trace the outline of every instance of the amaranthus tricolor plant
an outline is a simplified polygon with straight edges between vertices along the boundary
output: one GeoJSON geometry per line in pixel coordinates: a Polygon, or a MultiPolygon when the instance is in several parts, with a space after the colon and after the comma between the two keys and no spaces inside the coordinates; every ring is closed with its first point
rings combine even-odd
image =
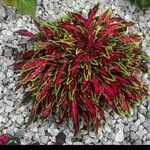
{"type": "Polygon", "coordinates": [[[138,34],[127,34],[127,28],[133,25],[133,22],[128,22],[119,17],[111,17],[111,10],[109,9],[104,12],[100,17],[96,15],[99,5],[98,3],[94,8],[89,11],[87,18],[83,18],[80,13],[69,13],[68,17],[62,19],[58,21],[42,24],[36,21],[35,22],[39,30],[39,34],[34,34],[26,30],[18,30],[19,35],[30,37],[29,41],[33,43],[34,47],[33,49],[19,54],[17,58],[18,62],[15,66],[15,70],[20,72],[21,76],[17,87],[23,86],[25,87],[29,86],[30,90],[25,94],[23,102],[33,101],[33,106],[29,118],[29,122],[36,119],[39,116],[45,119],[53,113],[58,115],[60,123],[61,122],[72,119],[76,134],[79,130],[79,122],[83,119],[87,127],[93,127],[97,130],[101,120],[105,119],[104,110],[106,110],[110,107],[117,113],[126,116],[130,115],[130,111],[136,103],[140,102],[143,96],[147,95],[147,89],[140,79],[137,75],[145,70],[146,55],[141,49],[140,44],[142,39],[138,34]]]}

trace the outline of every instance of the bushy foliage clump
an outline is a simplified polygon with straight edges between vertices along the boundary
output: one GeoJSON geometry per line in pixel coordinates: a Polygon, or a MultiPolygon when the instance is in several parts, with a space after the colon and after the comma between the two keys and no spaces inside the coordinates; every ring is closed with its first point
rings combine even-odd
{"type": "Polygon", "coordinates": [[[147,89],[137,75],[145,70],[146,55],[141,49],[140,45],[141,41],[141,37],[136,34],[128,34],[126,29],[134,24],[132,22],[128,22],[119,17],[111,17],[111,10],[109,9],[104,12],[100,17],[96,15],[99,4],[89,11],[87,18],[83,18],[80,13],[70,13],[67,17],[55,22],[49,22],[45,24],[41,24],[35,20],[35,23],[39,30],[39,34],[34,34],[26,30],[18,30],[19,35],[30,37],[29,41],[33,43],[34,47],[32,50],[20,53],[17,57],[18,61],[15,66],[15,70],[21,74],[18,86],[30,87],[30,89],[24,96],[23,102],[33,101],[33,106],[29,118],[29,122],[36,119],[39,116],[44,119],[54,113],[59,117],[59,121],[61,122],[72,119],[76,134],[79,130],[79,123],[82,118],[88,127],[93,127],[96,129],[99,127],[100,121],[105,119],[104,111],[110,107],[117,113],[126,116],[130,115],[130,111],[134,106],[134,105],[142,100],[143,96],[147,95],[147,89]]]}
{"type": "Polygon", "coordinates": [[[150,8],[150,0],[130,0],[132,4],[136,5],[138,7],[143,10],[145,10],[150,8]]]}

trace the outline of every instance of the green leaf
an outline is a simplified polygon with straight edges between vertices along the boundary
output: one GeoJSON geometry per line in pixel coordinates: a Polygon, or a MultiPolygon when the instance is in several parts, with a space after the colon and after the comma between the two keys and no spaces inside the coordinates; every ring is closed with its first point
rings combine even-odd
{"type": "Polygon", "coordinates": [[[9,6],[12,6],[13,4],[13,0],[2,0],[2,2],[9,6]]]}
{"type": "Polygon", "coordinates": [[[13,5],[18,11],[24,15],[29,15],[33,17],[35,16],[36,11],[37,7],[37,3],[36,0],[13,0],[13,5]]]}

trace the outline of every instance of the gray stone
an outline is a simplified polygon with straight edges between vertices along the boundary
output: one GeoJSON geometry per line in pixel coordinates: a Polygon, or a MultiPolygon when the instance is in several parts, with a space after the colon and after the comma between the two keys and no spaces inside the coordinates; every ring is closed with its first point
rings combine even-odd
{"type": "Polygon", "coordinates": [[[7,123],[9,119],[7,118],[9,117],[3,116],[3,120],[2,121],[5,125],[7,123]]]}
{"type": "Polygon", "coordinates": [[[8,100],[4,100],[5,103],[9,106],[13,107],[14,103],[13,101],[8,100]]]}
{"type": "Polygon", "coordinates": [[[2,16],[2,18],[6,17],[6,15],[4,7],[0,4],[0,19],[2,16]]]}
{"type": "Polygon", "coordinates": [[[85,144],[93,143],[94,139],[89,137],[84,140],[85,144]]]}
{"type": "Polygon", "coordinates": [[[56,137],[51,137],[50,140],[51,138],[51,142],[55,143],[56,141],[56,137]]]}
{"type": "Polygon", "coordinates": [[[9,113],[13,111],[14,109],[14,107],[8,106],[6,106],[5,111],[7,113],[9,113]]]}
{"type": "Polygon", "coordinates": [[[144,138],[142,137],[147,134],[147,132],[144,128],[143,130],[140,130],[135,133],[140,137],[140,139],[144,138]]]}
{"type": "Polygon", "coordinates": [[[68,136],[67,136],[65,140],[66,144],[72,145],[72,138],[68,136]]]}
{"type": "Polygon", "coordinates": [[[73,142],[73,145],[84,145],[84,143],[80,142],[73,142]]]}
{"type": "Polygon", "coordinates": [[[14,72],[12,70],[8,69],[7,76],[9,78],[13,76],[14,74],[14,72]]]}
{"type": "Polygon", "coordinates": [[[24,120],[23,116],[18,116],[16,120],[18,124],[22,125],[24,122],[24,120]]]}
{"type": "Polygon", "coordinates": [[[148,120],[147,120],[143,123],[143,127],[146,129],[150,130],[150,121],[148,120]]]}
{"type": "Polygon", "coordinates": [[[130,130],[135,131],[137,131],[139,126],[138,126],[134,123],[130,128],[130,130]]]}
{"type": "Polygon", "coordinates": [[[3,72],[0,72],[0,80],[4,80],[6,76],[3,72]]]}
{"type": "Polygon", "coordinates": [[[49,139],[48,136],[44,136],[40,138],[42,143],[47,144],[49,139]]]}
{"type": "Polygon", "coordinates": [[[140,105],[139,108],[140,113],[142,114],[146,114],[147,110],[143,105],[140,105]]]}
{"type": "Polygon", "coordinates": [[[11,119],[10,121],[9,119],[8,121],[5,125],[5,127],[9,127],[12,123],[11,119]]]}
{"type": "Polygon", "coordinates": [[[139,139],[132,144],[134,145],[142,145],[142,141],[139,139]]]}
{"type": "Polygon", "coordinates": [[[3,121],[3,116],[0,115],[0,123],[4,122],[3,121]]]}
{"type": "Polygon", "coordinates": [[[150,145],[150,139],[149,141],[146,141],[142,144],[145,145],[150,145]]]}
{"type": "Polygon", "coordinates": [[[150,131],[146,136],[149,141],[150,139],[150,131]]]}
{"type": "Polygon", "coordinates": [[[3,50],[0,44],[0,55],[4,54],[3,53],[3,50]]]}
{"type": "Polygon", "coordinates": [[[36,133],[38,130],[37,125],[36,127],[33,123],[32,127],[30,127],[30,131],[31,131],[36,133]]]}
{"type": "Polygon", "coordinates": [[[142,124],[145,120],[145,119],[144,115],[143,115],[139,113],[138,112],[138,117],[140,120],[142,124]]]}
{"type": "Polygon", "coordinates": [[[57,136],[60,131],[58,129],[54,129],[52,130],[51,131],[51,135],[53,136],[57,136]]]}
{"type": "Polygon", "coordinates": [[[96,138],[96,136],[95,132],[90,131],[89,134],[90,137],[92,138],[96,138]]]}
{"type": "Polygon", "coordinates": [[[138,138],[138,137],[135,132],[131,132],[130,135],[130,136],[133,140],[137,140],[138,138]]]}
{"type": "Polygon", "coordinates": [[[124,135],[123,130],[119,130],[116,134],[115,138],[115,142],[119,142],[118,143],[123,141],[124,139],[124,135]]]}

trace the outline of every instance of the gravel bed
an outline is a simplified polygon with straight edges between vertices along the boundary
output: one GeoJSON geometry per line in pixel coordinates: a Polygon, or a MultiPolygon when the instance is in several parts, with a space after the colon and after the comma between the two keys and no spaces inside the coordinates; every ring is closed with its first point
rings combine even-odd
{"type": "MultiPolygon", "coordinates": [[[[98,134],[92,131],[89,132],[85,130],[83,123],[81,123],[81,135],[77,137],[74,137],[71,123],[69,129],[65,122],[61,125],[57,124],[57,120],[55,117],[51,117],[47,120],[42,123],[41,120],[36,121],[27,128],[25,128],[28,119],[28,115],[31,109],[31,104],[21,106],[20,103],[22,97],[25,90],[22,88],[15,91],[15,86],[19,77],[14,73],[13,68],[14,61],[13,54],[17,51],[23,51],[23,48],[19,47],[19,43],[26,43],[27,39],[20,37],[16,36],[13,32],[20,29],[27,29],[35,33],[37,30],[33,24],[31,18],[27,16],[23,16],[19,14],[15,11],[9,8],[0,5],[0,133],[9,133],[20,137],[22,145],[32,144],[49,145],[54,145],[58,144],[63,145],[129,145],[150,145],[150,98],[148,97],[141,105],[137,107],[133,113],[132,117],[128,118],[124,118],[119,116],[111,111],[105,113],[108,121],[106,125],[101,127],[98,131],[98,134]]],[[[134,6],[130,5],[129,1],[121,0],[99,0],[101,3],[100,7],[99,12],[103,12],[107,7],[112,8],[114,16],[116,14],[127,20],[132,20],[137,24],[129,30],[136,32],[140,32],[144,39],[142,46],[144,51],[150,56],[150,11],[146,11],[144,12],[139,10],[134,6]]],[[[78,11],[82,10],[85,17],[91,7],[93,7],[97,0],[38,0],[38,7],[37,16],[42,19],[51,21],[56,19],[64,15],[68,11],[78,11]]],[[[150,74],[145,74],[143,78],[150,87],[150,74]]],[[[147,66],[150,68],[150,61],[147,66]]]]}

